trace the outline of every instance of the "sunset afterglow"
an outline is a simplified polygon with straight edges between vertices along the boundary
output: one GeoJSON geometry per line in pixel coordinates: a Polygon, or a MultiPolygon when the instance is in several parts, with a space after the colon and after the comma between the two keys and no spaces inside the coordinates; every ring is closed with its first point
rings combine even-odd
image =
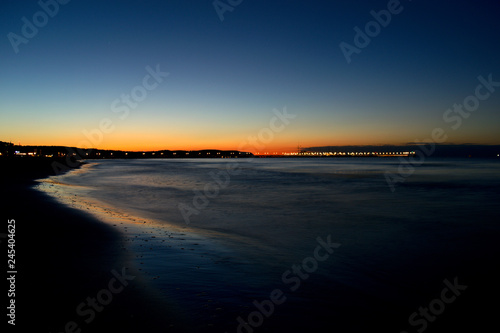
{"type": "MultiPolygon", "coordinates": [[[[274,110],[286,109],[296,117],[270,139],[247,147],[248,151],[295,151],[297,146],[396,144],[425,140],[436,126],[445,129],[450,143],[499,144],[498,130],[500,93],[493,91],[456,131],[443,118],[443,113],[475,92],[479,76],[500,82],[500,71],[495,30],[499,23],[490,12],[464,4],[457,5],[456,11],[481,11],[483,18],[473,24],[458,16],[441,25],[444,10],[455,10],[446,6],[427,9],[424,3],[403,3],[404,8],[359,54],[353,53],[349,64],[338,44],[343,42],[352,44],[356,28],[374,19],[370,13],[375,3],[330,5],[328,9],[304,3],[266,4],[265,10],[256,3],[241,5],[221,23],[210,2],[200,5],[187,5],[182,2],[157,3],[153,6],[130,2],[117,6],[96,1],[84,3],[72,2],[60,7],[58,12],[29,42],[16,45],[18,53],[6,37],[3,42],[1,68],[4,85],[0,92],[1,140],[28,145],[54,145],[85,146],[91,141],[85,133],[95,134],[90,146],[102,149],[144,150],[169,149],[236,149],[269,126],[274,110]],[[108,121],[108,131],[96,134],[102,121],[108,121]],[[422,24],[422,17],[434,24],[422,24]],[[91,24],[84,18],[91,16],[93,20],[91,24]]],[[[2,12],[2,32],[21,34],[23,16],[29,17],[41,10],[36,1],[21,5],[11,1],[2,12]]]]}

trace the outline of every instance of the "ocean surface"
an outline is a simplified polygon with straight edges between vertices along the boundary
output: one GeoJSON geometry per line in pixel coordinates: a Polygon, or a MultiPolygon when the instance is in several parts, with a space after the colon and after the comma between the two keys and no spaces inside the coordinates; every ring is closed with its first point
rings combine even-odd
{"type": "MultiPolygon", "coordinates": [[[[396,332],[416,332],[424,327],[424,321],[409,323],[410,314],[439,296],[446,279],[470,286],[470,294],[475,296],[474,289],[499,268],[498,254],[500,186],[500,159],[429,159],[409,172],[398,158],[266,159],[190,159],[90,160],[80,169],[41,181],[37,188],[55,197],[63,203],[91,213],[120,230],[125,238],[124,250],[134,256],[134,263],[156,289],[158,297],[169,304],[167,311],[179,313],[179,323],[173,323],[171,329],[182,327],[198,332],[301,332],[325,329],[341,332],[364,332],[381,329],[396,332]],[[400,182],[391,186],[386,179],[394,179],[394,174],[400,182]]],[[[455,300],[463,306],[447,305],[447,319],[425,323],[428,332],[453,323],[453,310],[457,316],[466,308],[467,296],[455,300]]]]}

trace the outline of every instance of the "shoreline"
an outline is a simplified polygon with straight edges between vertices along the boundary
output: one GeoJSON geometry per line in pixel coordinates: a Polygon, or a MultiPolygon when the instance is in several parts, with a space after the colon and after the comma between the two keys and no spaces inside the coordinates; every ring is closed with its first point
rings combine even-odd
{"type": "MultiPolygon", "coordinates": [[[[121,211],[115,207],[104,204],[86,193],[85,185],[81,184],[76,186],[66,184],[64,180],[56,178],[38,181],[39,191],[65,206],[88,215],[104,224],[119,235],[120,241],[115,246],[128,254],[127,261],[130,266],[136,268],[135,273],[141,276],[146,287],[152,292],[151,297],[155,299],[160,306],[181,317],[183,331],[218,332],[218,326],[225,327],[225,318],[221,318],[222,310],[231,311],[228,305],[214,300],[217,294],[213,292],[213,285],[217,290],[221,286],[216,283],[217,278],[212,275],[215,271],[226,276],[233,274],[222,262],[235,262],[229,258],[235,255],[229,248],[216,242],[205,235],[187,227],[162,223],[156,220],[129,212],[121,211]],[[196,307],[196,317],[200,322],[185,319],[191,316],[196,307]],[[209,271],[209,276],[204,275],[209,271]]],[[[175,332],[182,330],[173,330],[179,325],[175,324],[168,331],[175,332]]],[[[71,172],[84,172],[82,168],[71,172]]],[[[85,166],[90,168],[92,163],[85,166]]]]}
{"type": "MultiPolygon", "coordinates": [[[[2,188],[2,194],[9,194],[2,217],[16,220],[16,239],[18,267],[17,328],[32,327],[35,322],[39,331],[58,332],[71,331],[64,327],[72,321],[84,332],[120,331],[125,332],[211,332],[237,332],[240,316],[245,319],[255,310],[253,300],[265,301],[274,287],[286,290],[281,274],[287,268],[272,263],[272,271],[259,264],[258,258],[249,258],[248,264],[229,247],[225,253],[186,230],[182,233],[174,232],[167,227],[140,223],[131,225],[120,215],[110,220],[61,204],[53,197],[33,189],[35,181],[17,182],[14,173],[2,188]],[[84,323],[89,317],[88,306],[84,315],[78,315],[77,307],[89,297],[103,296],[103,290],[111,290],[110,282],[115,276],[113,272],[136,276],[120,293],[112,293],[113,300],[89,323],[84,323]],[[122,272],[122,267],[129,267],[129,271],[122,272]]],[[[419,222],[410,225],[415,233],[395,234],[394,242],[402,242],[401,237],[405,235],[414,246],[397,247],[403,251],[398,254],[374,247],[364,247],[366,240],[360,240],[360,247],[345,236],[362,234],[336,234],[343,242],[330,276],[317,272],[295,293],[285,294],[290,300],[276,311],[259,330],[269,332],[320,329],[328,323],[342,331],[365,331],[369,328],[414,332],[418,326],[409,324],[408,317],[421,306],[429,306],[446,286],[444,278],[452,284],[455,278],[468,287],[453,305],[429,325],[427,332],[446,332],[462,328],[488,328],[493,320],[495,308],[487,306],[487,301],[499,294],[491,288],[499,277],[496,272],[498,251],[493,245],[497,239],[498,228],[492,217],[470,212],[466,215],[473,220],[479,216],[489,217],[482,227],[449,223],[443,226],[419,222]],[[427,231],[418,232],[420,227],[438,226],[427,231]],[[360,317],[366,324],[358,323],[360,317]]]]}
{"type": "MultiPolygon", "coordinates": [[[[66,206],[34,188],[36,180],[50,176],[51,160],[5,163],[5,159],[0,165],[3,203],[2,220],[15,220],[16,258],[16,290],[15,295],[16,309],[15,326],[8,325],[10,330],[21,332],[36,325],[37,331],[64,332],[68,327],[85,332],[103,332],[107,331],[138,332],[145,329],[151,332],[158,332],[168,328],[177,332],[175,322],[179,322],[174,311],[167,308],[165,302],[155,296],[155,291],[143,275],[133,265],[131,254],[123,248],[124,238],[117,230],[91,215],[66,206]],[[105,303],[98,303],[95,309],[87,301],[89,297],[99,299],[105,303]],[[114,287],[111,300],[106,299],[110,286],[114,287]],[[113,278],[115,284],[109,284],[113,278]]],[[[7,250],[6,243],[2,240],[2,249],[7,250]]]]}

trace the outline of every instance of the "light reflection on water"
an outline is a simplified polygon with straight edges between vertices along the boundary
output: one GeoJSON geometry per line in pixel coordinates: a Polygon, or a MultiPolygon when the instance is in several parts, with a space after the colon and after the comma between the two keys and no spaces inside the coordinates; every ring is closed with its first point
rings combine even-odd
{"type": "MultiPolygon", "coordinates": [[[[212,231],[222,233],[225,238],[239,236],[256,245],[268,247],[271,242],[277,251],[292,251],[306,245],[303,241],[326,233],[339,232],[335,226],[355,226],[366,221],[393,221],[394,228],[412,222],[415,217],[425,220],[432,216],[435,220],[446,221],[458,211],[482,207],[483,217],[492,214],[491,208],[492,199],[497,196],[500,177],[498,161],[472,160],[431,160],[420,167],[391,193],[385,181],[383,172],[396,170],[400,162],[396,159],[284,159],[224,160],[98,160],[77,171],[50,179],[70,186],[74,193],[93,202],[94,206],[104,205],[111,209],[141,218],[183,227],[187,226],[178,206],[184,204],[195,209],[194,199],[197,193],[203,193],[206,185],[212,190],[218,186],[218,193],[212,197],[204,197],[208,204],[190,217],[189,227],[202,232],[212,231]],[[229,162],[238,167],[238,174],[230,176],[227,186],[220,187],[209,173],[224,173],[229,162]]],[[[462,220],[453,223],[468,223],[462,220]]]]}
{"type": "MultiPolygon", "coordinates": [[[[161,276],[155,283],[169,295],[176,295],[185,306],[200,306],[191,294],[212,293],[211,297],[218,298],[217,308],[224,308],[229,318],[242,310],[234,307],[233,301],[249,310],[252,297],[264,296],[276,286],[283,286],[280,275],[293,264],[310,255],[315,246],[317,237],[331,235],[333,240],[341,245],[333,259],[323,263],[316,273],[315,288],[310,287],[293,295],[297,302],[285,316],[292,316],[304,306],[314,306],[323,295],[331,295],[333,299],[323,300],[327,307],[339,307],[337,302],[356,299],[348,290],[368,295],[368,304],[357,305],[363,310],[385,298],[402,304],[401,294],[407,295],[409,300],[425,286],[426,281],[442,280],[462,265],[477,264],[489,245],[482,235],[498,235],[497,208],[500,197],[500,181],[499,162],[494,160],[429,159],[391,193],[384,177],[385,170],[396,172],[400,162],[393,158],[357,159],[285,159],[225,160],[95,160],[80,170],[52,178],[41,186],[77,208],[96,211],[122,221],[134,222],[142,228],[129,233],[130,237],[145,241],[150,236],[147,249],[130,240],[130,248],[136,252],[152,277],[161,276]],[[225,172],[229,162],[238,167],[239,174],[231,175],[227,186],[219,189],[218,194],[208,199],[208,204],[191,217],[187,226],[178,208],[179,203],[193,206],[195,191],[203,192],[206,184],[216,184],[210,172],[225,172]],[[184,279],[189,280],[183,291],[171,292],[184,279]],[[164,264],[173,257],[176,264],[164,264]],[[166,277],[165,270],[177,272],[166,277]],[[169,244],[168,256],[163,250],[169,244]]],[[[348,314],[338,311],[339,319],[348,314]]],[[[318,310],[316,315],[322,318],[323,312],[318,310]]],[[[228,321],[220,315],[220,322],[228,321]]]]}

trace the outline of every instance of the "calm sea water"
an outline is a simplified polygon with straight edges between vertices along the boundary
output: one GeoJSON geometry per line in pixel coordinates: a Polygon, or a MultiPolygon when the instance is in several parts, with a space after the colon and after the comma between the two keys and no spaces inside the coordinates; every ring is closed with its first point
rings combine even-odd
{"type": "Polygon", "coordinates": [[[407,318],[414,310],[432,299],[444,280],[459,276],[462,280],[472,282],[487,274],[497,260],[499,251],[493,249],[500,230],[498,223],[498,205],[500,197],[500,160],[429,159],[391,191],[384,175],[386,171],[397,173],[400,161],[394,158],[374,159],[337,159],[167,160],[92,160],[81,169],[45,181],[39,187],[67,204],[99,215],[102,219],[119,226],[128,238],[128,246],[161,295],[173,303],[184,319],[198,331],[240,332],[273,331],[289,327],[297,331],[323,328],[326,324],[343,332],[361,332],[373,327],[412,331],[407,318]],[[272,314],[258,316],[255,302],[269,301],[271,292],[277,289],[283,293],[282,303],[273,305],[272,314]],[[321,249],[324,260],[317,260],[318,237],[337,244],[332,254],[321,249]],[[237,317],[256,325],[242,327],[237,317]]]}

